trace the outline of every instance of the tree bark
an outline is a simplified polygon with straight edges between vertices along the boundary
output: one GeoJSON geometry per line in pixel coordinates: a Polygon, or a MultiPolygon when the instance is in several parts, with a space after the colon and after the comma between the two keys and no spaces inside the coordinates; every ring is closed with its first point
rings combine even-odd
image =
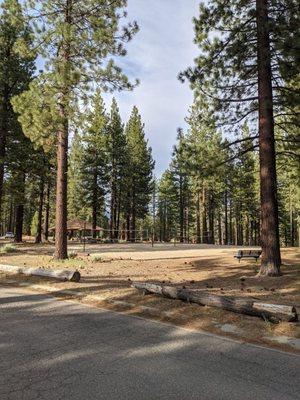
{"type": "Polygon", "coordinates": [[[249,298],[236,298],[225,296],[216,295],[198,290],[192,290],[184,289],[172,286],[165,286],[143,282],[133,282],[131,287],[144,291],[144,293],[149,293],[158,294],[169,298],[182,300],[206,306],[218,307],[232,312],[257,316],[272,322],[286,321],[290,322],[297,321],[298,319],[296,308],[292,306],[256,302],[255,299],[249,298]]]}
{"type": "Polygon", "coordinates": [[[111,193],[110,202],[110,237],[111,241],[116,238],[117,208],[117,197],[116,176],[116,163],[115,150],[116,152],[115,145],[116,147],[115,138],[115,133],[116,132],[112,131],[112,152],[111,165],[111,169],[110,174],[111,172],[110,189],[111,193]]]}
{"type": "Polygon", "coordinates": [[[16,207],[16,213],[15,232],[15,242],[17,243],[21,243],[22,241],[23,227],[24,209],[24,205],[22,204],[18,204],[16,207]]]}
{"type": "Polygon", "coordinates": [[[190,213],[189,200],[187,199],[186,216],[186,228],[185,239],[188,244],[190,241],[190,213]]]}
{"type": "MultiPolygon", "coordinates": [[[[62,61],[63,86],[61,96],[59,100],[59,112],[61,120],[61,126],[58,132],[57,159],[57,173],[56,196],[56,210],[55,233],[55,251],[54,258],[59,259],[64,259],[68,258],[67,247],[67,183],[68,161],[68,132],[69,126],[67,106],[68,105],[69,87],[69,82],[70,72],[69,68],[70,58],[70,43],[68,37],[62,46],[62,61]]],[[[67,0],[65,10],[65,23],[70,27],[71,23],[72,5],[72,0],[67,0]]]]}
{"type": "Polygon", "coordinates": [[[163,223],[163,241],[165,242],[167,239],[167,203],[165,198],[164,202],[164,206],[163,223]]]}
{"type": "Polygon", "coordinates": [[[207,232],[207,217],[206,212],[207,214],[206,205],[206,191],[204,186],[203,185],[202,196],[202,243],[208,243],[207,232]]]}
{"type": "Polygon", "coordinates": [[[98,175],[96,167],[95,167],[93,179],[93,190],[92,209],[92,237],[95,238],[96,238],[96,229],[97,225],[98,209],[98,175]]]}
{"type": "Polygon", "coordinates": [[[268,4],[268,0],[256,0],[257,40],[258,89],[259,115],[259,148],[260,170],[260,186],[261,208],[261,233],[260,237],[262,250],[261,265],[259,275],[272,276],[279,276],[281,260],[279,238],[277,191],[276,163],[275,152],[272,85],[271,76],[271,64],[269,31],[268,4]]]}
{"type": "Polygon", "coordinates": [[[130,241],[130,212],[131,211],[127,210],[126,218],[126,222],[125,239],[126,241],[130,241]]]}
{"type": "Polygon", "coordinates": [[[181,174],[181,172],[179,172],[179,204],[180,222],[180,235],[179,239],[181,243],[184,241],[184,209],[183,190],[183,178],[181,174]]]}
{"type": "Polygon", "coordinates": [[[21,171],[20,172],[20,184],[21,182],[20,189],[18,195],[18,203],[16,207],[15,222],[15,242],[19,243],[22,242],[23,229],[24,213],[25,190],[25,181],[26,177],[25,172],[21,171]]]}
{"type": "Polygon", "coordinates": [[[136,215],[135,204],[132,209],[131,218],[130,234],[131,242],[135,242],[136,240],[136,215]]]}
{"type": "Polygon", "coordinates": [[[41,243],[42,239],[42,219],[43,215],[44,195],[44,176],[42,175],[40,179],[39,201],[38,214],[38,219],[37,232],[36,236],[35,241],[36,244],[41,243]]]}
{"type": "Polygon", "coordinates": [[[11,232],[13,231],[14,219],[14,210],[15,212],[12,201],[11,199],[9,213],[7,224],[7,229],[10,233],[11,232]]]}
{"type": "Polygon", "coordinates": [[[61,104],[60,108],[61,116],[65,119],[63,128],[58,133],[57,162],[57,172],[56,195],[56,210],[55,233],[55,253],[54,258],[61,259],[65,259],[68,257],[67,250],[67,173],[68,163],[67,159],[68,145],[68,124],[65,107],[61,104]]]}
{"type": "Polygon", "coordinates": [[[49,233],[49,224],[50,206],[50,200],[51,186],[50,177],[49,180],[47,184],[46,196],[45,209],[44,229],[44,240],[47,241],[48,241],[49,233]]]}
{"type": "Polygon", "coordinates": [[[152,245],[153,245],[156,239],[156,182],[154,177],[153,184],[152,202],[152,222],[153,226],[152,231],[152,236],[151,241],[152,239],[152,245]]]}
{"type": "Polygon", "coordinates": [[[225,189],[224,207],[224,236],[225,234],[224,239],[225,245],[228,245],[228,204],[228,200],[227,195],[228,197],[227,189],[225,189]]]}
{"type": "Polygon", "coordinates": [[[112,242],[115,237],[115,186],[113,180],[114,179],[112,176],[111,186],[111,190],[110,207],[110,239],[112,242]]]}
{"type": "Polygon", "coordinates": [[[290,236],[291,238],[290,243],[291,247],[294,247],[295,240],[294,239],[294,231],[295,233],[294,226],[294,220],[293,209],[291,209],[290,212],[290,236]]]}
{"type": "Polygon", "coordinates": [[[0,221],[2,224],[2,204],[3,194],[4,172],[6,152],[6,142],[8,130],[8,115],[9,109],[8,111],[9,106],[8,101],[9,103],[9,88],[6,83],[3,88],[3,92],[1,100],[2,105],[0,115],[1,120],[0,129],[0,221]]]}
{"type": "Polygon", "coordinates": [[[222,242],[222,227],[221,214],[219,210],[218,215],[218,244],[220,245],[224,244],[222,242]]]}
{"type": "Polygon", "coordinates": [[[230,243],[228,244],[232,245],[233,243],[233,232],[232,215],[232,202],[230,198],[229,205],[229,241],[230,243]]]}
{"type": "Polygon", "coordinates": [[[119,188],[118,199],[117,210],[116,227],[116,239],[118,239],[119,238],[120,224],[121,209],[122,193],[121,187],[119,188]]]}
{"type": "Polygon", "coordinates": [[[201,217],[200,200],[200,193],[198,189],[197,193],[196,208],[196,243],[201,243],[201,217]]]}
{"type": "Polygon", "coordinates": [[[213,244],[215,244],[214,224],[214,219],[215,208],[213,196],[213,191],[211,190],[210,189],[208,198],[209,200],[208,221],[209,223],[209,239],[208,243],[213,244]]]}

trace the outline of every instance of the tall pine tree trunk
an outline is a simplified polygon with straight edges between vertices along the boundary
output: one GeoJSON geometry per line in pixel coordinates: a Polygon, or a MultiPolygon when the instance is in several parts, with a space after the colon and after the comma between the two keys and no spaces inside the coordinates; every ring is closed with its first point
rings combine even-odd
{"type": "Polygon", "coordinates": [[[164,201],[164,205],[163,222],[163,241],[165,242],[167,239],[167,232],[166,234],[167,226],[167,204],[165,199],[164,201]]]}
{"type": "Polygon", "coordinates": [[[256,0],[257,16],[257,48],[258,82],[259,114],[259,147],[260,169],[260,185],[261,207],[261,235],[260,237],[262,249],[261,264],[259,275],[274,276],[280,275],[280,267],[281,261],[279,239],[277,192],[276,161],[275,156],[274,124],[273,115],[273,100],[271,74],[270,39],[269,35],[268,4],[268,0],[256,0]]]}
{"type": "Polygon", "coordinates": [[[184,209],[183,190],[183,179],[181,174],[180,173],[179,182],[179,201],[180,225],[180,238],[179,238],[181,243],[183,242],[184,234],[184,209]]]}
{"type": "Polygon", "coordinates": [[[98,175],[96,167],[94,171],[93,182],[93,188],[92,207],[92,237],[95,238],[96,238],[96,234],[98,210],[98,175]]]}
{"type": "Polygon", "coordinates": [[[294,215],[293,211],[292,204],[290,204],[290,236],[291,238],[290,243],[291,247],[294,247],[294,241],[295,243],[294,236],[295,231],[294,228],[294,215]]]}
{"type": "Polygon", "coordinates": [[[258,225],[256,220],[254,223],[254,244],[257,245],[258,245],[258,225]]]}
{"type": "Polygon", "coordinates": [[[23,228],[24,210],[24,205],[22,204],[18,204],[16,208],[16,214],[15,219],[16,217],[15,228],[15,242],[17,243],[21,243],[22,241],[23,228]]]}
{"type": "Polygon", "coordinates": [[[26,180],[25,172],[22,171],[20,174],[20,186],[18,195],[19,199],[18,203],[16,207],[15,216],[15,242],[19,243],[22,242],[23,228],[24,212],[25,190],[25,178],[26,180]]]}
{"type": "MultiPolygon", "coordinates": [[[[67,36],[62,47],[61,54],[63,88],[61,97],[59,100],[59,111],[61,122],[61,127],[58,132],[57,159],[57,174],[56,197],[56,210],[55,233],[55,251],[54,258],[60,259],[64,259],[68,258],[67,247],[67,183],[68,161],[68,138],[69,122],[68,118],[69,86],[70,71],[69,67],[70,59],[70,44],[69,39],[67,36]]],[[[68,29],[71,29],[72,0],[66,0],[65,11],[65,22],[68,29]]]]}
{"type": "Polygon", "coordinates": [[[228,196],[227,189],[225,189],[224,207],[224,241],[225,243],[223,244],[227,245],[228,243],[228,196]]]}
{"type": "Polygon", "coordinates": [[[7,231],[11,232],[13,231],[14,215],[14,209],[12,200],[11,199],[9,213],[8,217],[7,226],[7,231]]]}
{"type": "Polygon", "coordinates": [[[209,195],[209,208],[208,212],[209,226],[209,243],[211,244],[215,244],[214,225],[214,218],[215,208],[213,196],[213,192],[214,191],[210,190],[209,195]]]}
{"type": "Polygon", "coordinates": [[[111,185],[111,189],[110,208],[110,239],[112,242],[115,237],[115,194],[116,196],[115,192],[114,177],[112,177],[111,185]]]}
{"type": "Polygon", "coordinates": [[[117,205],[116,216],[116,231],[115,238],[118,239],[119,239],[120,222],[121,210],[121,187],[119,190],[117,205]]]}
{"type": "Polygon", "coordinates": [[[136,238],[136,212],[135,207],[133,207],[131,215],[131,219],[130,234],[131,242],[135,242],[136,238]]]}
{"type": "Polygon", "coordinates": [[[201,243],[201,219],[200,198],[200,193],[198,189],[197,193],[197,197],[196,212],[196,243],[201,243]]]}
{"type": "Polygon", "coordinates": [[[38,219],[37,232],[35,240],[35,243],[41,243],[42,239],[42,219],[43,215],[44,195],[44,176],[41,176],[40,180],[39,195],[39,200],[38,215],[38,219]]]}
{"type": "Polygon", "coordinates": [[[68,125],[65,107],[62,105],[60,106],[61,112],[61,116],[65,121],[63,128],[59,130],[58,135],[57,158],[57,173],[56,196],[56,210],[55,233],[55,253],[54,257],[58,259],[65,259],[68,257],[67,250],[67,173],[68,163],[67,159],[68,145],[68,125]]]}
{"type": "Polygon", "coordinates": [[[235,229],[235,244],[238,245],[243,245],[242,228],[242,224],[241,220],[242,218],[240,210],[241,208],[241,204],[238,202],[236,206],[235,215],[236,228],[235,229]]]}
{"type": "Polygon", "coordinates": [[[131,242],[135,242],[136,236],[136,205],[135,186],[132,191],[131,205],[130,222],[130,240],[131,242]]]}
{"type": "Polygon", "coordinates": [[[50,207],[50,199],[51,187],[50,178],[47,184],[46,194],[45,209],[44,228],[43,230],[44,238],[45,241],[48,241],[49,233],[49,225],[50,207]]]}
{"type": "Polygon", "coordinates": [[[9,89],[6,83],[3,88],[3,93],[1,97],[0,104],[3,103],[0,112],[0,120],[1,118],[0,127],[0,224],[2,221],[2,209],[3,193],[4,175],[4,171],[6,151],[6,141],[8,129],[8,113],[9,89]]]}
{"type": "Polygon", "coordinates": [[[206,192],[205,187],[203,187],[202,194],[202,243],[208,243],[207,232],[207,217],[206,212],[207,214],[206,205],[206,192]]]}
{"type": "Polygon", "coordinates": [[[221,214],[219,210],[218,215],[218,241],[219,243],[217,244],[221,245],[223,244],[222,241],[222,223],[221,214]]]}
{"type": "Polygon", "coordinates": [[[185,236],[188,244],[190,241],[190,213],[189,200],[187,200],[186,215],[186,234],[185,236]]]}
{"type": "Polygon", "coordinates": [[[233,232],[232,215],[232,202],[230,198],[229,205],[229,241],[231,246],[233,243],[233,232]]]}
{"type": "Polygon", "coordinates": [[[126,236],[126,241],[130,241],[130,211],[127,211],[126,220],[126,233],[125,238],[126,236]]]}

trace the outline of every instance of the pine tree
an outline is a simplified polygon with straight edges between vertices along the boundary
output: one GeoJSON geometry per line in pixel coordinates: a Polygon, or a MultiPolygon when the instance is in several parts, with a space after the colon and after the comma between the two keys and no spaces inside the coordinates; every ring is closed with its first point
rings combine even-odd
{"type": "MultiPolygon", "coordinates": [[[[47,158],[42,149],[35,149],[31,141],[24,135],[20,125],[15,118],[10,121],[10,125],[12,129],[12,134],[7,139],[7,167],[6,171],[11,180],[9,186],[10,196],[15,209],[15,240],[22,243],[23,226],[26,203],[26,190],[27,182],[33,180],[33,186],[35,191],[34,202],[38,204],[39,208],[39,223],[41,219],[42,206],[43,202],[36,202],[35,199],[43,197],[43,188],[45,180],[45,165],[47,158]]],[[[41,225],[38,225],[39,230],[38,235],[41,236],[41,225]]]]}
{"type": "Polygon", "coordinates": [[[118,106],[115,98],[113,98],[111,108],[109,119],[108,130],[107,153],[108,161],[108,165],[110,173],[110,240],[117,239],[120,225],[120,215],[122,207],[122,202],[125,190],[125,176],[126,160],[127,156],[126,151],[126,138],[124,133],[124,129],[119,112],[118,106]]]}
{"type": "Polygon", "coordinates": [[[281,146],[281,150],[278,159],[278,172],[279,194],[278,198],[279,204],[280,232],[281,232],[282,244],[286,246],[295,246],[300,243],[300,167],[300,159],[295,152],[293,157],[285,154],[285,146],[281,146]]]}
{"type": "Polygon", "coordinates": [[[297,25],[297,20],[294,16],[297,1],[289,0],[280,1],[257,0],[256,2],[240,0],[233,0],[222,2],[216,0],[207,4],[203,2],[200,6],[200,17],[195,21],[196,41],[202,53],[196,60],[196,68],[187,70],[185,74],[192,83],[196,91],[204,95],[211,107],[224,122],[224,117],[232,132],[234,123],[238,132],[239,128],[238,122],[259,114],[258,120],[260,159],[261,207],[261,240],[262,250],[261,275],[279,275],[281,262],[279,242],[275,154],[273,109],[284,112],[288,102],[286,92],[286,86],[281,84],[283,78],[286,83],[297,75],[297,69],[294,64],[294,50],[291,40],[293,28],[297,25]]]}
{"type": "Polygon", "coordinates": [[[175,186],[177,190],[177,197],[179,202],[178,206],[180,223],[179,226],[179,241],[184,243],[184,240],[187,236],[187,230],[188,222],[186,218],[186,212],[188,209],[189,196],[188,189],[188,178],[185,167],[184,152],[184,136],[182,130],[178,128],[177,139],[177,143],[174,147],[172,161],[170,167],[171,172],[173,181],[175,186]]]}
{"type": "MultiPolygon", "coordinates": [[[[257,154],[247,151],[247,147],[249,146],[249,140],[246,140],[238,145],[237,157],[234,161],[233,166],[234,175],[231,178],[231,198],[235,207],[234,211],[235,221],[235,233],[236,237],[235,242],[238,245],[246,244],[251,245],[253,241],[253,228],[259,224],[259,209],[256,182],[256,168],[258,172],[258,163],[257,154]]],[[[242,136],[244,139],[249,138],[249,130],[247,125],[244,124],[242,136]]]]}
{"type": "Polygon", "coordinates": [[[178,188],[174,179],[174,176],[168,168],[163,174],[159,182],[158,189],[158,208],[157,212],[159,224],[159,237],[160,241],[167,242],[171,240],[176,240],[177,236],[178,229],[180,222],[178,217],[179,215],[179,207],[180,205],[178,201],[178,188]]]}
{"type": "Polygon", "coordinates": [[[83,139],[83,135],[76,131],[75,132],[71,146],[69,158],[68,173],[68,215],[70,219],[74,219],[78,218],[80,219],[84,217],[84,192],[83,183],[85,178],[83,169],[84,169],[83,163],[84,151],[83,139]]]}
{"type": "Polygon", "coordinates": [[[39,141],[42,136],[53,135],[57,146],[57,168],[55,238],[56,242],[55,257],[61,259],[67,258],[67,192],[68,138],[74,117],[78,112],[79,100],[86,98],[92,88],[91,82],[101,86],[105,89],[132,89],[131,84],[121,70],[112,60],[105,62],[110,55],[117,56],[125,55],[124,42],[128,41],[137,30],[136,22],[119,30],[119,21],[123,15],[121,11],[126,5],[126,0],[109,1],[87,0],[83,1],[65,0],[48,0],[41,3],[33,0],[29,3],[28,12],[29,18],[35,21],[35,31],[37,47],[45,61],[45,70],[32,84],[28,92],[15,101],[15,109],[22,114],[20,119],[27,134],[39,141]]]}
{"type": "Polygon", "coordinates": [[[152,151],[145,137],[143,124],[139,113],[137,107],[134,106],[129,120],[125,127],[125,131],[127,147],[126,184],[127,192],[125,204],[124,203],[125,208],[127,231],[131,232],[129,240],[134,241],[136,236],[136,223],[138,218],[144,218],[147,214],[152,191],[152,173],[154,166],[154,162],[152,158],[152,151]]]}
{"type": "Polygon", "coordinates": [[[1,212],[3,193],[3,188],[4,174],[7,156],[7,143],[9,136],[13,134],[12,126],[16,117],[12,109],[11,100],[13,96],[22,92],[27,86],[32,76],[34,69],[33,56],[28,54],[24,49],[31,47],[31,32],[22,12],[21,4],[16,0],[4,0],[1,5],[0,12],[0,221],[1,219],[1,212]]]}
{"type": "Polygon", "coordinates": [[[219,201],[220,184],[222,176],[222,172],[216,169],[216,165],[222,161],[221,140],[221,135],[217,132],[214,119],[210,114],[204,111],[207,107],[196,99],[191,109],[187,121],[189,124],[189,130],[186,137],[185,150],[186,170],[190,172],[192,184],[196,191],[194,198],[196,206],[197,241],[201,241],[204,243],[215,243],[215,235],[214,222],[217,210],[217,206],[219,201]]]}
{"type": "Polygon", "coordinates": [[[92,102],[92,108],[87,115],[87,122],[86,131],[83,137],[84,143],[82,158],[82,164],[81,171],[84,200],[84,206],[91,209],[93,236],[96,237],[96,228],[101,212],[104,212],[105,202],[105,195],[107,190],[108,178],[107,150],[108,132],[108,118],[105,111],[103,100],[99,92],[96,92],[92,102]]]}

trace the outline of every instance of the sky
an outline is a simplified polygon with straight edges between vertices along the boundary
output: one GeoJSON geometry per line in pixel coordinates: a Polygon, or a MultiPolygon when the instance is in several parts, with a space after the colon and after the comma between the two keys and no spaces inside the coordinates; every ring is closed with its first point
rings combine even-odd
{"type": "Polygon", "coordinates": [[[194,59],[197,54],[197,49],[193,41],[194,36],[192,18],[197,15],[199,1],[195,0],[128,0],[128,19],[134,19],[139,23],[140,30],[131,42],[127,44],[127,54],[118,64],[122,67],[129,77],[141,79],[140,85],[132,92],[121,92],[103,96],[107,107],[109,107],[113,95],[117,100],[123,121],[127,121],[134,104],[139,108],[145,127],[145,133],[153,152],[153,157],[156,162],[155,174],[159,176],[167,168],[171,158],[172,148],[176,141],[177,128],[186,126],[184,119],[193,99],[193,95],[187,83],[183,84],[178,81],[177,77],[179,72],[192,65],[194,59]]]}

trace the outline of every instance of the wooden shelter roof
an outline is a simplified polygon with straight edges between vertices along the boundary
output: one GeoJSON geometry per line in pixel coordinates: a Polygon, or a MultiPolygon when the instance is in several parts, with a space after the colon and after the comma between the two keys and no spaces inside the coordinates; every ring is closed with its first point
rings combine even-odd
{"type": "MultiPolygon", "coordinates": [[[[92,225],[92,223],[88,222],[86,222],[83,220],[78,219],[75,219],[67,221],[67,229],[68,231],[73,230],[78,230],[80,231],[85,229],[86,230],[93,230],[92,225]]],[[[103,229],[102,227],[96,226],[95,230],[98,231],[104,230],[103,229]]],[[[54,226],[49,229],[54,230],[55,230],[55,226],[54,226]]]]}

